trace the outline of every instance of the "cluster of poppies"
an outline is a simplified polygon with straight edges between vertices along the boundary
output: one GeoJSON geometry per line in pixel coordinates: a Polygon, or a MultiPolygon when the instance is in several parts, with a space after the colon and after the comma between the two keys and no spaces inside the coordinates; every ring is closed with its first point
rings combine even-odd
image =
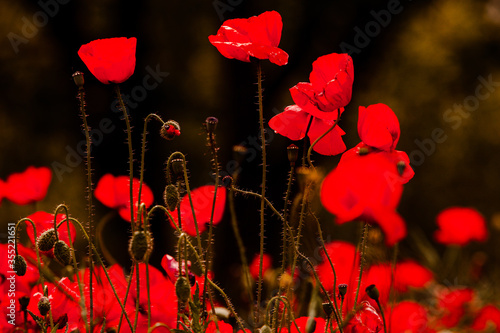
{"type": "MultiPolygon", "coordinates": [[[[85,331],[89,326],[88,314],[92,313],[94,331],[121,331],[150,332],[152,328],[167,332],[194,327],[193,332],[200,331],[230,333],[236,328],[222,320],[214,321],[214,316],[206,318],[195,310],[200,303],[200,291],[214,274],[207,269],[205,276],[194,275],[187,260],[180,262],[165,253],[161,264],[163,272],[139,260],[130,281],[118,263],[107,267],[97,265],[93,271],[92,294],[87,286],[91,277],[89,268],[82,268],[80,274],[67,269],[63,278],[56,278],[50,273],[55,250],[41,251],[42,261],[38,259],[37,239],[32,223],[26,223],[26,230],[33,248],[18,244],[15,252],[24,258],[24,273],[15,280],[15,324],[9,323],[10,285],[8,277],[13,268],[5,259],[0,262],[0,283],[1,299],[0,328],[7,333],[19,330],[38,332],[43,315],[41,304],[48,301],[51,315],[43,319],[60,329],[85,331]],[[52,278],[41,284],[40,268],[52,278]]],[[[406,223],[396,211],[405,185],[414,175],[407,153],[395,149],[401,135],[398,118],[388,105],[376,104],[359,108],[357,129],[361,142],[347,151],[342,137],[345,133],[337,123],[351,99],[354,76],[353,60],[349,55],[333,53],[321,56],[313,63],[308,82],[299,82],[289,90],[294,103],[269,121],[269,126],[278,133],[294,141],[309,138],[313,151],[325,155],[343,154],[337,167],[326,176],[321,185],[320,197],[323,207],[334,215],[337,225],[352,221],[361,221],[378,226],[383,232],[386,245],[392,247],[406,237],[406,223]]],[[[490,329],[500,330],[500,310],[496,304],[484,304],[474,289],[463,287],[445,288],[437,281],[432,271],[412,259],[368,265],[360,277],[364,259],[354,244],[337,240],[326,244],[316,267],[318,280],[328,295],[337,295],[333,300],[335,310],[325,307],[326,316],[296,318],[293,325],[281,328],[281,332],[325,332],[330,327],[346,333],[365,332],[437,332],[458,327],[480,332],[490,329]],[[414,292],[429,290],[433,294],[420,302],[412,298],[414,292]],[[337,320],[332,320],[332,310],[337,320]]],[[[281,38],[282,18],[277,12],[272,11],[247,19],[227,20],[209,40],[224,57],[247,62],[252,58],[267,59],[278,66],[287,65],[289,55],[278,47],[281,38]]],[[[210,185],[198,187],[181,198],[175,186],[169,183],[164,193],[165,211],[176,212],[167,216],[173,227],[193,237],[206,232],[208,223],[219,224],[225,211],[227,188],[210,185]],[[169,204],[169,195],[174,197],[173,208],[169,204]]],[[[136,38],[112,38],[94,41],[81,47],[78,53],[92,74],[103,84],[124,82],[134,73],[136,38]]],[[[116,210],[123,220],[130,222],[135,220],[131,213],[150,208],[156,201],[152,191],[143,181],[130,176],[105,174],[98,180],[93,196],[105,206],[116,210]]],[[[472,241],[485,241],[488,236],[484,217],[472,208],[454,207],[443,210],[437,217],[436,241],[445,245],[464,246],[472,241]]],[[[26,171],[10,175],[5,181],[0,180],[0,200],[5,198],[15,204],[22,205],[42,200],[47,193],[51,178],[51,169],[30,167],[26,171]]],[[[39,211],[27,217],[36,227],[37,235],[47,233],[57,224],[65,226],[66,216],[39,211]]],[[[249,267],[250,276],[257,281],[262,268],[265,274],[274,270],[271,256],[255,256],[249,267]]],[[[58,230],[57,238],[68,244],[76,242],[76,230],[72,223],[58,230]]],[[[202,294],[204,310],[225,306],[216,302],[211,304],[202,294]]],[[[168,127],[172,137],[180,135],[179,129],[168,127]]],[[[2,253],[7,253],[7,244],[1,244],[2,253]]]]}

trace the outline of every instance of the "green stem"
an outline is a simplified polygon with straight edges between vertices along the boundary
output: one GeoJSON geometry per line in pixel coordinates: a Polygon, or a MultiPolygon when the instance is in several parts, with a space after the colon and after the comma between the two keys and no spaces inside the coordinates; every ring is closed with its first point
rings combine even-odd
{"type": "Polygon", "coordinates": [[[114,86],[119,103],[119,107],[122,111],[124,119],[126,124],[127,132],[127,141],[129,153],[129,163],[130,185],[130,201],[131,223],[133,229],[134,227],[134,211],[133,188],[133,153],[131,133],[131,128],[129,116],[124,102],[121,93],[119,85],[114,86]]]}
{"type": "Polygon", "coordinates": [[[362,236],[361,240],[360,257],[360,270],[358,280],[358,284],[356,292],[354,306],[358,303],[357,302],[361,285],[362,276],[364,264],[366,243],[367,236],[368,230],[368,223],[364,222],[362,236]]]}
{"type": "Polygon", "coordinates": [[[261,195],[260,218],[260,245],[259,256],[260,260],[259,267],[259,273],[257,289],[257,301],[255,307],[255,323],[258,324],[260,320],[260,307],[262,288],[263,259],[264,249],[264,235],[265,227],[264,229],[265,216],[264,218],[265,210],[266,178],[267,165],[266,156],[266,147],[265,132],[263,118],[263,101],[262,78],[262,67],[259,59],[257,67],[258,103],[259,120],[261,140],[262,156],[262,172],[261,195]]]}
{"type": "MultiPolygon", "coordinates": [[[[80,86],[78,90],[78,97],[80,104],[80,110],[86,141],[86,164],[87,182],[88,224],[88,228],[90,239],[93,243],[95,240],[95,235],[93,221],[93,206],[92,202],[93,192],[92,171],[91,162],[91,144],[90,129],[87,122],[87,115],[85,111],[85,92],[83,86],[80,86]]],[[[89,301],[90,323],[90,332],[93,332],[93,261],[92,250],[89,246],[88,252],[89,260],[89,301]]]]}
{"type": "Polygon", "coordinates": [[[294,315],[292,310],[291,312],[291,306],[290,306],[288,298],[284,296],[277,295],[277,296],[272,297],[269,301],[267,305],[265,316],[265,322],[268,326],[269,324],[269,318],[268,314],[273,302],[279,303],[277,301],[281,301],[285,306],[292,319],[292,321],[294,324],[296,328],[298,333],[301,333],[301,331],[295,320],[294,315]]]}
{"type": "Polygon", "coordinates": [[[233,192],[239,193],[244,195],[248,195],[253,196],[260,199],[264,198],[263,199],[265,203],[281,221],[285,221],[283,215],[278,212],[278,211],[267,198],[261,196],[260,194],[256,193],[250,191],[242,190],[231,185],[231,189],[235,191],[233,192]]]}
{"type": "Polygon", "coordinates": [[[320,140],[333,130],[337,125],[340,119],[341,112],[340,108],[336,110],[338,113],[337,118],[332,126],[325,132],[314,141],[309,148],[307,154],[307,160],[310,167],[314,168],[313,164],[310,157],[311,157],[311,153],[313,148],[317,143],[320,140]]]}
{"type": "Polygon", "coordinates": [[[383,309],[381,305],[379,300],[377,299],[376,298],[376,302],[379,308],[383,322],[384,328],[384,333],[387,333],[387,327],[385,318],[383,309]]]}

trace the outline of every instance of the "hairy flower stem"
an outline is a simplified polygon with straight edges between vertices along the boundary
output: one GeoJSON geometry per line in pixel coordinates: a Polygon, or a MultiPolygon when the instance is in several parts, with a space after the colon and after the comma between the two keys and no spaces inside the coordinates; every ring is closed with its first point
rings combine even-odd
{"type": "MultiPolygon", "coordinates": [[[[278,295],[271,298],[268,303],[265,315],[265,324],[269,326],[269,318],[268,314],[273,302],[277,302],[275,303],[278,304],[280,303],[278,301],[282,302],[285,306],[287,310],[287,311],[290,315],[293,323],[298,333],[301,333],[301,331],[295,320],[295,318],[287,297],[278,295]]],[[[288,327],[288,332],[291,332],[290,327],[288,327]]]]}
{"type": "Polygon", "coordinates": [[[310,167],[314,167],[312,162],[311,160],[311,156],[312,150],[317,143],[324,137],[334,129],[337,125],[340,119],[341,112],[339,107],[337,110],[338,113],[337,118],[332,126],[325,132],[314,141],[309,148],[307,154],[307,160],[310,167]]]}
{"type": "Polygon", "coordinates": [[[259,267],[259,273],[257,289],[257,301],[255,307],[255,324],[258,324],[260,320],[260,306],[262,290],[263,257],[264,253],[264,240],[265,204],[266,180],[267,163],[266,158],[266,147],[265,132],[263,120],[263,100],[262,77],[262,67],[259,59],[257,66],[258,103],[259,119],[262,154],[262,172],[261,195],[260,218],[260,243],[259,260],[260,258],[259,267]]]}
{"type": "MultiPolygon", "coordinates": [[[[136,262],[134,260],[130,271],[130,275],[128,277],[127,286],[125,294],[123,303],[126,304],[130,290],[131,285],[133,276],[135,271],[136,262]]],[[[121,312],[118,327],[118,332],[120,332],[121,327],[125,313],[121,312]]]]}
{"type": "MultiPolygon", "coordinates": [[[[87,224],[90,241],[94,243],[95,241],[95,232],[93,222],[93,206],[92,202],[93,192],[91,159],[91,144],[90,129],[87,122],[87,115],[85,111],[86,102],[85,101],[85,92],[82,84],[78,90],[77,97],[79,101],[79,105],[86,141],[86,149],[85,147],[86,156],[87,189],[87,200],[88,220],[87,224]]],[[[89,268],[89,298],[90,332],[93,332],[93,268],[94,264],[91,246],[88,247],[89,268]]]]}
{"type": "Polygon", "coordinates": [[[151,113],[145,118],[144,122],[144,126],[142,140],[141,155],[140,174],[140,178],[138,196],[138,202],[140,205],[141,201],[141,196],[142,192],[143,180],[145,167],[145,158],[146,144],[147,126],[148,122],[152,119],[157,119],[160,123],[164,124],[164,122],[158,114],[151,113]]]}
{"type": "Polygon", "coordinates": [[[361,238],[360,255],[360,270],[358,280],[358,284],[356,292],[355,297],[354,305],[358,304],[357,303],[358,298],[361,285],[362,275],[364,266],[366,245],[368,230],[368,223],[364,222],[362,234],[361,238]]]}
{"type": "Polygon", "coordinates": [[[123,100],[119,86],[120,85],[114,85],[115,91],[119,103],[119,107],[122,111],[124,119],[126,124],[127,136],[127,141],[129,153],[129,167],[130,181],[129,185],[130,189],[130,203],[131,223],[133,229],[134,227],[134,216],[133,183],[133,153],[131,133],[131,128],[130,121],[126,106],[123,100]]]}

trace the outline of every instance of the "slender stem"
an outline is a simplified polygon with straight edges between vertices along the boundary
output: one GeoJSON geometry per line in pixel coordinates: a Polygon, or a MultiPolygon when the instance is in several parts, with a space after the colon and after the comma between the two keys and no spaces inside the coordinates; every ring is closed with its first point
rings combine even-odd
{"type": "Polygon", "coordinates": [[[134,332],[138,331],[137,330],[138,319],[140,300],[140,269],[139,264],[137,264],[135,265],[136,269],[136,304],[134,324],[134,332]]]}
{"type": "Polygon", "coordinates": [[[216,284],[210,279],[207,280],[211,285],[213,287],[219,292],[224,299],[228,308],[237,322],[243,332],[245,332],[245,328],[241,320],[235,311],[234,307],[225,292],[216,284]]]}
{"type": "MultiPolygon", "coordinates": [[[[130,271],[130,275],[128,277],[127,286],[125,294],[123,303],[126,304],[130,290],[133,276],[135,271],[136,262],[134,260],[130,271]]],[[[118,332],[120,332],[121,327],[125,313],[121,312],[118,327],[118,332]]]]}
{"type": "Polygon", "coordinates": [[[262,78],[262,67],[259,59],[257,67],[258,103],[260,133],[261,137],[262,159],[262,172],[261,195],[260,218],[260,245],[259,256],[260,260],[259,265],[259,273],[257,289],[257,302],[255,308],[255,323],[258,324],[260,320],[260,307],[262,288],[263,259],[264,251],[264,240],[265,204],[267,163],[266,158],[266,147],[265,132],[263,120],[263,101],[262,78]]]}
{"type": "MultiPolygon", "coordinates": [[[[87,115],[85,111],[86,102],[85,101],[85,92],[83,86],[80,86],[78,90],[78,96],[82,121],[86,139],[86,162],[87,184],[88,223],[87,224],[90,241],[95,242],[95,234],[93,222],[93,206],[92,202],[93,192],[92,171],[91,162],[91,144],[90,129],[87,122],[87,115]]],[[[89,301],[90,323],[90,332],[93,332],[93,261],[92,250],[89,245],[88,251],[89,263],[89,301]]]]}
{"type": "Polygon", "coordinates": [[[131,128],[130,121],[126,106],[123,100],[120,89],[119,84],[114,86],[118,100],[120,109],[122,110],[123,116],[126,124],[127,134],[127,141],[129,153],[129,163],[130,185],[130,202],[131,222],[132,228],[134,225],[134,212],[133,189],[133,153],[131,133],[131,128]]]}
{"type": "Polygon", "coordinates": [[[376,298],[376,302],[379,308],[383,322],[384,328],[384,333],[387,333],[387,327],[385,318],[383,309],[378,298],[377,300],[376,298]]]}
{"type": "Polygon", "coordinates": [[[362,236],[361,240],[360,257],[360,270],[358,280],[358,284],[355,297],[354,306],[357,304],[358,297],[361,285],[362,276],[364,264],[366,243],[368,230],[368,223],[364,222],[362,236]]]}
{"type": "MultiPolygon", "coordinates": [[[[393,248],[393,256],[391,266],[391,278],[390,291],[389,293],[391,305],[391,309],[393,309],[396,303],[396,294],[394,286],[395,280],[395,272],[399,250],[399,243],[395,243],[394,247],[393,248]]],[[[392,321],[392,310],[389,315],[389,326],[392,321]]],[[[387,330],[391,331],[390,326],[387,330]]]]}
{"type": "Polygon", "coordinates": [[[267,198],[261,196],[260,194],[249,191],[242,190],[233,186],[231,186],[231,189],[235,191],[233,192],[239,193],[244,195],[248,195],[253,196],[259,198],[263,198],[263,199],[265,203],[281,221],[285,221],[283,215],[278,212],[278,211],[267,198]]]}
{"type": "Polygon", "coordinates": [[[164,125],[164,121],[157,114],[151,113],[145,118],[144,125],[142,140],[141,154],[140,175],[139,189],[138,196],[138,203],[141,203],[142,185],[143,187],[143,179],[145,167],[145,157],[146,145],[147,125],[149,121],[149,120],[153,118],[156,119],[164,125]]]}
{"type": "Polygon", "coordinates": [[[307,154],[307,160],[310,167],[314,167],[310,157],[311,155],[312,150],[317,143],[318,142],[335,128],[338,123],[340,119],[341,111],[340,107],[337,111],[338,113],[337,118],[332,126],[325,132],[314,141],[309,148],[307,154]]]}
{"type": "Polygon", "coordinates": [[[292,323],[293,322],[298,333],[301,333],[301,331],[295,320],[294,315],[292,310],[291,312],[291,306],[290,306],[288,298],[284,296],[277,295],[277,296],[272,297],[268,302],[265,315],[265,322],[268,326],[269,322],[268,314],[273,302],[276,301],[277,304],[280,300],[285,306],[292,319],[292,323]]]}

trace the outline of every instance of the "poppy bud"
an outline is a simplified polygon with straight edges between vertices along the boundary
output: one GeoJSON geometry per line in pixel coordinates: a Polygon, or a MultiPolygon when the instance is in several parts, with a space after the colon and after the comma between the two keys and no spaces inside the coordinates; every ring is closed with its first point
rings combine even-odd
{"type": "Polygon", "coordinates": [[[179,123],[173,120],[168,120],[168,121],[164,123],[160,130],[160,134],[164,139],[169,140],[173,140],[175,137],[180,135],[180,127],[179,123]]]}
{"type": "Polygon", "coordinates": [[[45,252],[50,251],[53,247],[56,241],[56,236],[54,228],[47,230],[41,234],[38,238],[36,242],[36,244],[39,250],[45,252]]]}
{"type": "Polygon", "coordinates": [[[267,325],[263,325],[260,329],[260,331],[259,329],[260,333],[272,333],[272,332],[271,328],[267,325]]]}
{"type": "Polygon", "coordinates": [[[233,157],[235,161],[239,164],[241,164],[243,161],[248,151],[249,150],[245,147],[241,145],[236,145],[234,146],[233,147],[233,157]]]}
{"type": "Polygon", "coordinates": [[[327,318],[330,317],[333,312],[333,307],[330,303],[326,302],[322,304],[323,309],[325,313],[327,316],[327,318]]]}
{"type": "Polygon", "coordinates": [[[44,296],[42,296],[39,301],[37,306],[39,311],[42,316],[46,316],[49,311],[51,306],[48,297],[44,296]]]}
{"type": "Polygon", "coordinates": [[[189,299],[191,291],[191,287],[188,280],[184,277],[181,276],[176,280],[175,287],[176,294],[178,298],[181,302],[186,303],[189,299]]]}
{"type": "Polygon", "coordinates": [[[84,84],[84,73],[79,71],[77,71],[72,75],[74,82],[78,88],[82,88],[84,84]]]}
{"type": "Polygon", "coordinates": [[[338,290],[339,294],[342,298],[343,299],[347,292],[347,289],[348,285],[346,284],[339,284],[338,286],[338,290]]]}
{"type": "Polygon", "coordinates": [[[184,170],[184,163],[183,159],[173,159],[171,162],[171,167],[173,172],[176,177],[180,178],[183,176],[184,170]]]}
{"type": "Polygon", "coordinates": [[[358,151],[358,154],[361,156],[367,155],[369,152],[369,151],[368,147],[360,147],[358,151]]]}
{"type": "Polygon", "coordinates": [[[311,317],[309,317],[306,324],[306,333],[313,333],[316,329],[317,323],[315,319],[311,317]]]}
{"type": "Polygon", "coordinates": [[[397,163],[397,167],[398,173],[402,176],[406,168],[406,163],[402,160],[397,163]]]}
{"type": "Polygon", "coordinates": [[[54,255],[57,260],[63,265],[65,266],[70,265],[71,261],[71,254],[69,246],[64,242],[64,241],[60,240],[55,243],[54,248],[54,255]]]}
{"type": "Polygon", "coordinates": [[[287,153],[290,164],[292,166],[294,165],[298,158],[299,148],[294,144],[292,144],[287,147],[287,153]]]}
{"type": "Polygon", "coordinates": [[[210,117],[206,118],[206,124],[205,122],[206,129],[208,133],[212,133],[214,132],[216,128],[218,123],[218,119],[214,117],[210,117]]]}
{"type": "Polygon", "coordinates": [[[229,188],[231,188],[233,184],[233,178],[230,176],[225,176],[222,180],[223,185],[229,188]]]}
{"type": "Polygon", "coordinates": [[[373,284],[371,285],[369,285],[365,290],[368,296],[372,299],[376,301],[378,301],[380,295],[378,290],[376,286],[373,284]]]}
{"type": "Polygon", "coordinates": [[[23,296],[19,298],[19,302],[21,306],[21,311],[26,311],[30,301],[30,298],[27,296],[23,296]]]}
{"type": "Polygon", "coordinates": [[[27,268],[27,264],[24,258],[20,255],[16,255],[14,258],[13,266],[13,270],[15,271],[18,276],[24,276],[26,273],[27,268]]]}
{"type": "Polygon", "coordinates": [[[164,193],[164,201],[166,206],[169,211],[173,211],[176,209],[180,202],[180,196],[177,187],[171,184],[166,186],[164,193]]]}
{"type": "Polygon", "coordinates": [[[141,231],[136,231],[130,241],[129,246],[129,253],[136,261],[141,262],[143,261],[145,256],[151,252],[152,248],[152,242],[149,236],[149,232],[141,231]]]}

